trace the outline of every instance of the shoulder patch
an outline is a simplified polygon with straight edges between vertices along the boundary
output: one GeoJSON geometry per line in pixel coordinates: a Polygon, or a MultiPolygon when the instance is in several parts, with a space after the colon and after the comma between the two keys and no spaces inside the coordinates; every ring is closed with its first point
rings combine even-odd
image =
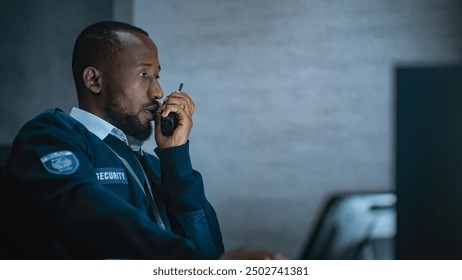
{"type": "Polygon", "coordinates": [[[41,161],[47,171],[53,174],[62,175],[69,175],[75,172],[79,166],[79,162],[75,154],[70,151],[58,151],[47,155],[41,158],[41,161]]]}

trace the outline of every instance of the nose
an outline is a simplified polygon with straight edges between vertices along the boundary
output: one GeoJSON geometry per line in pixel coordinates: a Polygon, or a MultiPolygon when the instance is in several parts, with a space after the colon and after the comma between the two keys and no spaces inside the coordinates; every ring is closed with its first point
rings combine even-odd
{"type": "Polygon", "coordinates": [[[163,91],[158,80],[159,79],[154,78],[151,82],[148,91],[148,96],[151,100],[156,99],[161,99],[163,96],[163,91]]]}

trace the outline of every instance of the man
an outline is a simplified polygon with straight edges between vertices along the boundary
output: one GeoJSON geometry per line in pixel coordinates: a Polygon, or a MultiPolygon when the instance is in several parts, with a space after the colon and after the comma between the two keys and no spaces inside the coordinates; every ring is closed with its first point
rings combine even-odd
{"type": "Polygon", "coordinates": [[[193,169],[190,161],[188,137],[192,127],[192,116],[196,105],[185,92],[176,91],[167,97],[162,105],[157,101],[164,96],[158,81],[161,69],[156,46],[144,30],[124,23],[109,21],[94,24],[86,28],[76,40],[73,54],[72,67],[80,108],[73,108],[69,115],[58,109],[48,110],[27,123],[16,136],[4,174],[3,190],[6,230],[12,258],[41,259],[120,259],[151,259],[276,258],[280,256],[255,249],[244,248],[225,254],[217,216],[205,196],[201,175],[193,169]],[[171,136],[164,136],[161,132],[159,120],[173,112],[178,115],[178,125],[171,136]],[[155,120],[156,157],[142,151],[141,146],[154,132],[150,123],[155,120]]]}

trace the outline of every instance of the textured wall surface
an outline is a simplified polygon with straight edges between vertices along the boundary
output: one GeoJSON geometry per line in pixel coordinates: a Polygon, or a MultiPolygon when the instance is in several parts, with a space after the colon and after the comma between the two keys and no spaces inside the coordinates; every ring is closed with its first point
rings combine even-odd
{"type": "MultiPolygon", "coordinates": [[[[392,190],[393,73],[395,65],[431,64],[459,60],[462,55],[462,13],[460,1],[446,0],[369,1],[261,0],[218,1],[214,0],[134,0],[132,18],[134,23],[147,30],[158,46],[162,66],[161,81],[166,93],[175,90],[182,81],[185,91],[191,94],[197,106],[191,139],[193,164],[203,174],[207,193],[220,218],[226,246],[230,249],[242,245],[253,245],[281,252],[291,257],[296,257],[307,238],[326,199],[334,193],[342,191],[392,190]]],[[[0,143],[9,143],[24,122],[49,107],[57,106],[67,110],[77,104],[70,66],[73,41],[82,28],[91,22],[112,18],[112,1],[32,1],[0,1],[0,120],[0,143]]]]}
{"type": "Polygon", "coordinates": [[[196,100],[195,122],[191,138],[193,163],[203,174],[208,194],[220,217],[226,246],[230,249],[242,245],[254,245],[282,252],[291,257],[296,257],[307,238],[325,201],[331,194],[346,191],[393,190],[392,165],[394,66],[405,64],[426,64],[448,62],[462,58],[462,10],[459,2],[446,0],[378,1],[311,1],[245,0],[225,1],[203,0],[184,1],[178,0],[135,0],[134,23],[146,29],[157,44],[162,65],[161,82],[166,93],[175,89],[181,81],[185,83],[184,90],[196,100]]]}
{"type": "Polygon", "coordinates": [[[0,30],[1,34],[0,45],[0,144],[7,144],[11,142],[19,129],[26,121],[50,107],[59,107],[67,111],[73,106],[78,105],[72,75],[71,66],[72,50],[75,39],[84,27],[95,21],[112,19],[112,0],[107,0],[89,1],[91,0],[73,1],[47,0],[41,1],[20,0],[10,1],[1,0],[0,5],[0,30]]]}

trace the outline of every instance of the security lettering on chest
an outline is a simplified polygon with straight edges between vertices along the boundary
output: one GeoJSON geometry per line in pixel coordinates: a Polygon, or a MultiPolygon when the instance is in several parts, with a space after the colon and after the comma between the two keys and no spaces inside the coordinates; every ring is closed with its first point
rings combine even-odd
{"type": "Polygon", "coordinates": [[[95,171],[96,177],[98,181],[102,184],[128,184],[128,181],[125,172],[126,171],[122,168],[96,168],[95,171]]]}

